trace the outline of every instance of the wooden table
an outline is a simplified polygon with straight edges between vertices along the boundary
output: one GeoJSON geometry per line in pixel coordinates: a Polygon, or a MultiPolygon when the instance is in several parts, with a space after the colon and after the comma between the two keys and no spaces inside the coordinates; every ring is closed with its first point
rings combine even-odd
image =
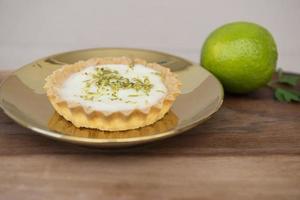
{"type": "Polygon", "coordinates": [[[52,199],[106,199],[130,200],[165,199],[271,199],[300,199],[300,105],[280,103],[273,100],[271,91],[266,87],[248,96],[226,96],[224,104],[220,111],[211,119],[205,123],[179,136],[145,146],[126,149],[106,151],[94,148],[86,148],[52,140],[32,132],[16,124],[1,111],[0,116],[0,199],[6,200],[15,199],[52,199]]]}

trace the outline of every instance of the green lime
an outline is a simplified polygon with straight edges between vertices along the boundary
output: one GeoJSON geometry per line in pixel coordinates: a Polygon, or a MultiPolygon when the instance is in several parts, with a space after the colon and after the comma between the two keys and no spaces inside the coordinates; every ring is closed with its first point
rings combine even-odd
{"type": "Polygon", "coordinates": [[[270,32],[263,27],[254,23],[244,22],[236,22],[232,23],[226,24],[218,28],[209,35],[202,48],[201,59],[201,65],[215,75],[222,83],[226,91],[234,93],[247,93],[267,84],[270,80],[276,68],[277,56],[277,50],[275,42],[270,32]]]}

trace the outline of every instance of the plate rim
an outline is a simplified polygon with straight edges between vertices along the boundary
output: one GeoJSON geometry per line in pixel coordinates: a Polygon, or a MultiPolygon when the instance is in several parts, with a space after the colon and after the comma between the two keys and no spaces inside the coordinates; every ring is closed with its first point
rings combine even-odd
{"type": "Polygon", "coordinates": [[[220,109],[223,104],[224,100],[224,89],[219,79],[206,69],[200,65],[181,57],[166,53],[154,50],[150,50],[137,48],[125,48],[119,47],[115,48],[111,47],[105,47],[101,48],[92,48],[75,50],[58,53],[41,58],[35,60],[27,64],[26,64],[15,70],[2,80],[0,86],[0,107],[8,117],[18,124],[36,133],[38,133],[49,138],[67,142],[85,145],[93,146],[97,145],[98,146],[108,147],[108,145],[130,145],[141,144],[151,142],[170,137],[180,134],[188,130],[193,128],[202,123],[206,121],[210,118],[220,109]],[[178,58],[200,67],[207,72],[215,79],[221,90],[220,97],[218,103],[212,112],[206,115],[202,118],[194,121],[186,126],[171,130],[161,133],[154,135],[137,137],[127,138],[93,138],[79,137],[68,135],[63,135],[55,131],[47,130],[32,126],[17,117],[12,113],[3,105],[2,101],[3,99],[1,93],[2,88],[9,78],[15,75],[18,71],[27,66],[33,63],[52,57],[63,54],[70,53],[78,52],[91,51],[92,50],[132,50],[156,53],[178,58]]]}

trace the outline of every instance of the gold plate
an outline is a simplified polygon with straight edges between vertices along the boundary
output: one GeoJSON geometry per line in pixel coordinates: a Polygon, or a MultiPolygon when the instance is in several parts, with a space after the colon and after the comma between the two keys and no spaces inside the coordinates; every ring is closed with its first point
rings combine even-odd
{"type": "Polygon", "coordinates": [[[100,48],[96,49],[81,50],[63,53],[43,58],[24,66],[12,74],[1,84],[0,91],[0,104],[5,113],[19,124],[43,135],[56,139],[78,144],[105,147],[119,147],[135,145],[158,140],[172,136],[183,132],[199,124],[207,119],[219,109],[223,101],[223,88],[219,81],[205,69],[191,62],[176,56],[154,51],[138,49],[116,48],[100,48]],[[57,114],[50,104],[43,88],[46,77],[55,70],[66,64],[74,63],[80,60],[86,60],[93,57],[108,57],[124,56],[143,59],[149,62],[155,62],[170,68],[175,73],[176,73],[183,84],[182,89],[182,93],[176,100],[170,112],[161,120],[152,125],[138,129],[126,131],[112,132],[108,132],[84,128],[77,128],[57,114]]]}

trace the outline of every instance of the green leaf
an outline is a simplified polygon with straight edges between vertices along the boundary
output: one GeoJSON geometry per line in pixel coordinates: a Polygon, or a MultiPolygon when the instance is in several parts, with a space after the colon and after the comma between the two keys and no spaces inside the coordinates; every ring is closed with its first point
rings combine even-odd
{"type": "Polygon", "coordinates": [[[278,73],[279,77],[278,78],[278,82],[281,83],[287,84],[292,86],[296,86],[300,80],[300,75],[296,75],[284,74],[281,69],[280,71],[279,69],[278,73]]]}
{"type": "Polygon", "coordinates": [[[275,91],[275,95],[276,99],[282,102],[292,102],[290,101],[300,102],[300,92],[296,92],[294,91],[288,90],[281,88],[276,88],[275,91]]]}

